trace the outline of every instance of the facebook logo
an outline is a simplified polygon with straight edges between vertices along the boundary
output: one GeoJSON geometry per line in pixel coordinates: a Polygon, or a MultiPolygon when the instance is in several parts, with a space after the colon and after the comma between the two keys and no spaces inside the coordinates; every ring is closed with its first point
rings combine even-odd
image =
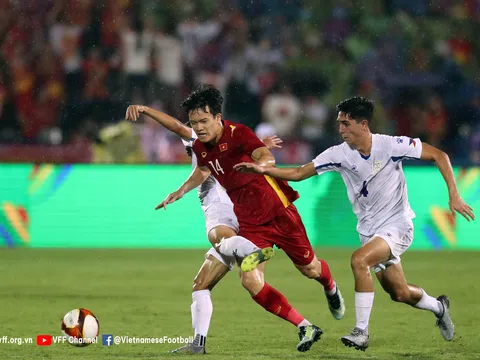
{"type": "Polygon", "coordinates": [[[102,334],[102,345],[107,346],[112,346],[113,342],[113,335],[109,334],[102,334]]]}

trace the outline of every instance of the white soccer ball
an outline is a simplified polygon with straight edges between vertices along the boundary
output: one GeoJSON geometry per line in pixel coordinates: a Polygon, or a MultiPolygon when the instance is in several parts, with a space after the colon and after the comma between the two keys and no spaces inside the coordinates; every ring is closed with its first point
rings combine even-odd
{"type": "Polygon", "coordinates": [[[90,310],[82,308],[78,308],[70,311],[65,315],[62,321],[61,329],[68,343],[75,346],[86,346],[97,341],[97,339],[99,332],[99,323],[97,318],[90,310]]]}

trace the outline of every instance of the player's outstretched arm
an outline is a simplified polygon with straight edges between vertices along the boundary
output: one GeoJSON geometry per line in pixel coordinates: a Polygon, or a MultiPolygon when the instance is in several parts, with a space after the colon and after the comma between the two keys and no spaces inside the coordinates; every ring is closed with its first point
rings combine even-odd
{"type": "Polygon", "coordinates": [[[175,118],[167,114],[157,110],[150,108],[146,106],[138,105],[130,105],[126,111],[126,120],[137,121],[141,113],[146,115],[153,119],[161,125],[179,136],[184,139],[188,141],[192,138],[192,129],[185,125],[175,118]]]}
{"type": "Polygon", "coordinates": [[[294,168],[287,168],[267,167],[261,166],[255,163],[242,162],[234,166],[234,170],[241,172],[248,172],[262,174],[267,175],[284,180],[291,181],[300,181],[308,178],[313,176],[317,174],[313,162],[294,168]]]}
{"type": "Polygon", "coordinates": [[[187,180],[174,192],[168,195],[160,204],[155,207],[155,211],[156,210],[163,208],[166,210],[167,205],[176,201],[180,199],[187,193],[193,189],[199,186],[207,179],[210,174],[210,170],[206,167],[202,167],[196,166],[187,180]]]}
{"type": "Polygon", "coordinates": [[[472,208],[467,204],[463,200],[458,192],[454,174],[448,155],[444,152],[426,143],[422,143],[422,149],[421,160],[434,161],[439,169],[447,185],[449,196],[449,205],[453,216],[455,217],[457,212],[459,213],[469,221],[475,219],[472,208]]]}

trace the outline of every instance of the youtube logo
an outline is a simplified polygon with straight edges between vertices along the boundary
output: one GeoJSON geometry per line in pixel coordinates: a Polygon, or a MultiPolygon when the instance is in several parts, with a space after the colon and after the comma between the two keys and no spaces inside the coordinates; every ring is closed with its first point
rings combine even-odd
{"type": "Polygon", "coordinates": [[[36,341],[38,346],[50,346],[52,343],[52,336],[50,335],[38,335],[36,341]]]}

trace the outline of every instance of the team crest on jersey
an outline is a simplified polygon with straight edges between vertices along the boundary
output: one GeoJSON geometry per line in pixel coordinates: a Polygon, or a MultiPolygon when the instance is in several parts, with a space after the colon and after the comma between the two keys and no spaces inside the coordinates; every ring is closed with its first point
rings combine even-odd
{"type": "Polygon", "coordinates": [[[206,152],[202,152],[201,154],[203,159],[204,158],[208,155],[207,154],[206,152]]]}
{"type": "Polygon", "coordinates": [[[416,146],[416,142],[412,139],[410,139],[409,142],[409,146],[415,148],[416,146]]]}
{"type": "Polygon", "coordinates": [[[382,162],[379,160],[375,160],[377,161],[374,161],[373,165],[373,169],[374,173],[376,173],[381,170],[382,166],[382,162]]]}
{"type": "Polygon", "coordinates": [[[223,143],[219,145],[219,148],[221,152],[223,152],[227,150],[228,150],[228,145],[227,143],[223,143]]]}

